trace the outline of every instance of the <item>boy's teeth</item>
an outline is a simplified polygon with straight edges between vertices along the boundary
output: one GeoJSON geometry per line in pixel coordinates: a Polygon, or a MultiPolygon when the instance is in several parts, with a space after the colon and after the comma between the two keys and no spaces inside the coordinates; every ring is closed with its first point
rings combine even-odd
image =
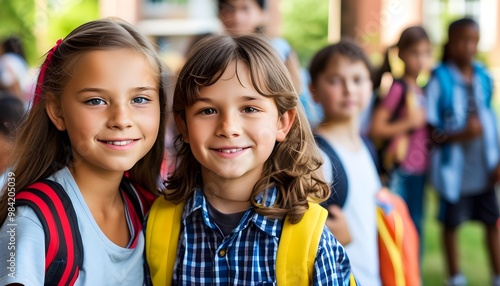
{"type": "Polygon", "coordinates": [[[107,141],[107,144],[119,146],[123,146],[132,142],[132,140],[127,140],[125,141],[107,141]]]}
{"type": "Polygon", "coordinates": [[[242,150],[242,148],[239,148],[235,149],[221,149],[218,151],[225,153],[233,153],[238,152],[242,150]]]}

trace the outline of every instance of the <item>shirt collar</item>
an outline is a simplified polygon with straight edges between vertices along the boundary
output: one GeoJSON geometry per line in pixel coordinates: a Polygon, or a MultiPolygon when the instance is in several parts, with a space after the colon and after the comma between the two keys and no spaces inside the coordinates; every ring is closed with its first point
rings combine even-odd
{"type": "MultiPolygon", "coordinates": [[[[202,189],[196,188],[193,196],[187,201],[182,218],[184,224],[192,223],[193,216],[200,215],[206,225],[212,229],[216,229],[216,225],[211,221],[208,212],[206,199],[202,189]]],[[[247,227],[248,227],[249,223],[253,223],[258,229],[271,236],[278,236],[280,231],[277,227],[281,220],[280,219],[268,218],[255,212],[252,206],[243,216],[241,221],[234,231],[238,232],[247,227]]],[[[267,190],[256,195],[255,200],[257,204],[261,204],[266,207],[272,206],[276,200],[278,192],[276,188],[272,187],[267,190]]]]}
{"type": "MultiPolygon", "coordinates": [[[[447,61],[446,64],[453,78],[454,82],[455,83],[461,86],[467,86],[466,82],[463,75],[462,74],[455,63],[451,61],[447,61]]],[[[477,62],[472,63],[473,71],[473,76],[472,83],[474,86],[477,81],[478,81],[476,69],[477,62]]]]}

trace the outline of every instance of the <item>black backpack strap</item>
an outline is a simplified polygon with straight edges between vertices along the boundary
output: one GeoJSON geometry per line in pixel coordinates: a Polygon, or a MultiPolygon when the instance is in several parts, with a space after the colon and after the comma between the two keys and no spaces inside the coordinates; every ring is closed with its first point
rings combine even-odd
{"type": "Polygon", "coordinates": [[[346,172],[338,155],[328,142],[322,137],[318,135],[314,135],[315,140],[320,149],[324,151],[330,160],[331,164],[332,164],[333,180],[330,187],[331,191],[331,194],[327,201],[323,202],[321,206],[325,206],[333,204],[340,205],[338,206],[343,207],[347,198],[348,186],[348,181],[346,172]]]}
{"type": "Polygon", "coordinates": [[[406,99],[408,90],[408,86],[404,80],[402,79],[395,79],[393,84],[396,83],[402,85],[402,95],[399,100],[394,111],[392,112],[390,117],[389,122],[393,122],[398,119],[399,119],[402,110],[406,103],[406,99]]]}
{"type": "Polygon", "coordinates": [[[48,180],[42,180],[22,190],[16,194],[16,205],[27,205],[34,210],[43,227],[45,235],[45,279],[44,285],[73,285],[77,278],[83,263],[83,247],[76,214],[70,199],[67,193],[59,183],[48,180]]]}
{"type": "Polygon", "coordinates": [[[133,206],[134,206],[134,210],[139,217],[142,223],[143,221],[144,223],[144,218],[146,214],[147,210],[146,206],[145,206],[137,189],[140,186],[133,186],[127,179],[123,179],[120,184],[120,188],[127,196],[132,202],[133,206]]]}

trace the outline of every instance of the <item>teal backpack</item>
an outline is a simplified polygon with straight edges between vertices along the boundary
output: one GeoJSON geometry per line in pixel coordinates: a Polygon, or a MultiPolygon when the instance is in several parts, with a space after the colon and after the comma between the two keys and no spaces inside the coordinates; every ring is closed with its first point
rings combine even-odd
{"type": "MultiPolygon", "coordinates": [[[[441,64],[433,70],[433,74],[438,80],[441,91],[441,95],[439,98],[439,111],[444,122],[447,117],[452,116],[454,112],[452,104],[453,104],[452,95],[453,97],[453,87],[455,84],[454,78],[446,64],[441,64]]],[[[491,100],[493,95],[493,91],[492,80],[489,74],[484,66],[478,63],[474,63],[473,66],[475,74],[479,77],[482,88],[485,94],[484,96],[485,106],[489,108],[491,105],[491,100]]]]}
{"type": "MultiPolygon", "coordinates": [[[[453,102],[453,88],[456,83],[452,74],[448,66],[443,63],[436,67],[433,72],[433,76],[437,78],[441,92],[438,103],[438,109],[441,120],[441,125],[435,127],[444,128],[445,126],[445,122],[454,118],[453,102]]],[[[480,80],[480,83],[484,92],[484,102],[486,107],[490,109],[493,92],[493,86],[491,77],[484,66],[478,63],[473,63],[474,74],[478,76],[480,80]]],[[[443,155],[443,161],[445,162],[449,161],[450,152],[449,144],[442,145],[443,155]]]]}

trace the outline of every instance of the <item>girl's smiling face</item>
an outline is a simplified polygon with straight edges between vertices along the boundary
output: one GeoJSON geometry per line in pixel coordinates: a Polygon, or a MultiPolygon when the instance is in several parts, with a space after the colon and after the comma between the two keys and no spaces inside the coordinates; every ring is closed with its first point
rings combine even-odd
{"type": "Polygon", "coordinates": [[[248,66],[240,61],[230,63],[217,82],[209,86],[202,87],[198,98],[193,105],[187,107],[185,113],[185,121],[177,114],[176,121],[186,143],[189,143],[193,155],[201,165],[204,184],[208,184],[212,181],[221,179],[238,181],[247,186],[253,187],[262,174],[264,164],[271,154],[276,143],[284,140],[294,120],[294,109],[280,116],[274,99],[259,94],[252,84],[250,72],[248,66]]]}
{"type": "Polygon", "coordinates": [[[155,142],[158,135],[160,116],[158,81],[158,72],[153,69],[150,63],[143,55],[128,49],[93,51],[85,54],[77,61],[72,77],[59,99],[49,97],[47,105],[47,111],[55,126],[61,131],[66,130],[70,139],[73,156],[74,168],[83,168],[100,172],[123,172],[129,170],[143,157],[147,154],[155,142]]]}

